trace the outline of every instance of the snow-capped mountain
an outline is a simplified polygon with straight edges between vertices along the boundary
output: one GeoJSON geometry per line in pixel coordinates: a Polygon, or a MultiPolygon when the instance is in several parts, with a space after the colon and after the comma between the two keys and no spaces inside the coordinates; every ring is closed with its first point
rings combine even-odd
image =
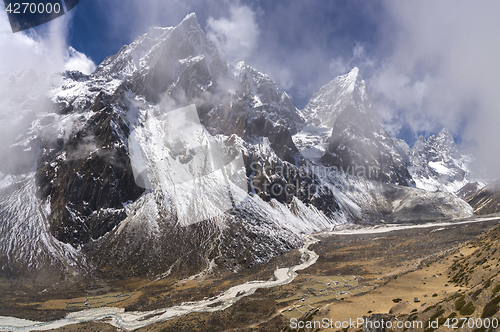
{"type": "Polygon", "coordinates": [[[469,164],[473,159],[471,155],[464,155],[460,153],[450,132],[445,128],[436,136],[430,136],[426,141],[421,135],[411,149],[404,140],[396,140],[397,145],[400,153],[408,164],[408,169],[414,180],[417,187],[430,191],[442,191],[455,193],[469,182],[469,164]]]}
{"type": "Polygon", "coordinates": [[[407,186],[413,183],[404,161],[398,152],[393,141],[381,124],[369,98],[364,81],[359,73],[359,68],[354,68],[347,74],[336,78],[315,93],[303,111],[308,121],[314,128],[306,127],[304,132],[298,135],[296,140],[305,154],[311,154],[308,150],[313,149],[321,154],[320,161],[325,165],[338,167],[344,170],[351,169],[354,174],[364,172],[375,179],[384,182],[407,186]],[[300,137],[312,130],[323,134],[310,144],[300,137]]]}
{"type": "Polygon", "coordinates": [[[334,80],[317,93],[302,113],[295,107],[288,96],[266,75],[244,64],[230,65],[201,29],[195,15],[191,13],[177,27],[155,28],[101,63],[90,76],[73,71],[48,80],[46,94],[40,94],[47,105],[38,110],[39,105],[7,93],[2,108],[24,110],[18,114],[25,126],[5,150],[16,155],[18,150],[28,153],[27,167],[0,164],[0,204],[4,228],[0,228],[1,271],[10,275],[22,270],[37,271],[48,265],[68,272],[97,270],[104,276],[167,275],[186,276],[221,268],[233,271],[264,262],[302,244],[301,234],[329,229],[343,223],[450,218],[469,216],[473,210],[463,201],[446,193],[430,193],[410,187],[411,181],[404,162],[371,107],[364,83],[356,69],[334,80]],[[190,105],[200,136],[187,138],[177,135],[176,130],[192,130],[190,126],[172,127],[168,113],[190,105]],[[181,220],[178,213],[192,207],[190,213],[210,217],[200,222],[189,223],[181,220]],[[379,177],[358,176],[361,166],[379,169],[379,177]],[[187,192],[177,190],[188,184],[196,189],[188,200],[178,200],[187,192]],[[218,200],[229,197],[229,209],[221,211],[218,200]],[[241,155],[241,167],[220,161],[237,159],[241,155]],[[176,191],[157,184],[162,181],[175,184],[176,191]],[[183,174],[164,171],[175,168],[186,166],[183,174]],[[230,184],[241,179],[247,187],[230,184]],[[188,181],[183,178],[186,174],[197,175],[188,181]],[[139,164],[149,170],[136,172],[139,164]],[[222,178],[228,185],[220,191],[222,178]],[[354,165],[354,173],[347,170],[354,165]]]}

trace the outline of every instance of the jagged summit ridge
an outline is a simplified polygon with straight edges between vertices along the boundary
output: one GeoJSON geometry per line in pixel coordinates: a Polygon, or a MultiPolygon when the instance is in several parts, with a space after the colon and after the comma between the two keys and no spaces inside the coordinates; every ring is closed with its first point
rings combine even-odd
{"type": "Polygon", "coordinates": [[[171,71],[176,69],[175,67],[191,60],[197,61],[206,60],[209,70],[213,68],[216,72],[216,67],[222,63],[219,62],[225,62],[221,53],[210,39],[209,40],[201,28],[194,13],[190,13],[178,26],[165,28],[157,27],[153,28],[147,33],[137,38],[129,45],[123,46],[117,54],[106,58],[97,68],[93,75],[97,77],[109,76],[121,78],[128,77],[140,71],[149,71],[158,69],[154,67],[160,62],[166,62],[171,71]]]}

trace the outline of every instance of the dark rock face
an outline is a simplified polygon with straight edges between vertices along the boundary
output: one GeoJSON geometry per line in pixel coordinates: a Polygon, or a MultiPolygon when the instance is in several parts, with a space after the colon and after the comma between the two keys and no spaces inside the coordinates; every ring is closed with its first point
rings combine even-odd
{"type": "Polygon", "coordinates": [[[111,97],[101,93],[89,111],[94,113],[81,129],[73,133],[67,141],[45,142],[36,179],[40,200],[50,196],[52,214],[48,217],[51,232],[58,240],[76,246],[87,243],[91,239],[97,239],[111,230],[125,218],[124,202],[135,201],[144,191],[136,185],[123,138],[128,136],[128,125],[112,106],[113,101],[111,97]]]}
{"type": "Polygon", "coordinates": [[[196,99],[201,121],[213,136],[219,134],[230,135],[235,134],[249,142],[257,140],[261,137],[268,137],[273,149],[281,159],[295,164],[299,152],[293,142],[291,135],[297,132],[304,120],[287,95],[280,90],[278,86],[265,75],[248,66],[241,63],[237,65],[239,72],[237,80],[233,82],[234,92],[223,91],[222,85],[227,85],[227,79],[216,83],[214,88],[208,90],[207,96],[202,95],[201,101],[196,99]]]}
{"type": "Polygon", "coordinates": [[[467,201],[473,208],[475,214],[481,214],[479,215],[498,213],[500,212],[500,180],[496,180],[496,181],[488,185],[472,196],[467,201]]]}
{"type": "MultiPolygon", "coordinates": [[[[305,121],[300,113],[294,105],[287,94],[282,92],[279,88],[268,76],[257,71],[251,67],[243,64],[245,63],[238,63],[239,72],[239,84],[240,88],[236,92],[236,97],[241,100],[245,100],[252,119],[266,118],[273,122],[277,126],[283,127],[288,129],[292,135],[298,132],[298,131],[305,121]]],[[[249,132],[252,133],[258,128],[249,128],[249,132]]]]}
{"type": "Polygon", "coordinates": [[[369,126],[369,120],[363,121],[363,117],[359,117],[355,120],[349,115],[339,115],[336,122],[332,135],[328,140],[327,152],[322,159],[327,165],[332,166],[343,167],[346,171],[348,167],[354,168],[354,174],[362,171],[372,174],[373,179],[383,182],[407,186],[412,183],[411,177],[406,167],[401,158],[392,151],[388,152],[384,150],[392,141],[384,129],[378,126],[369,126]],[[360,123],[366,124],[359,127],[360,123]],[[361,141],[359,137],[365,137],[361,141]]]}
{"type": "Polygon", "coordinates": [[[273,199],[279,202],[288,204],[292,211],[297,199],[306,204],[315,207],[327,217],[332,217],[335,212],[339,210],[339,205],[334,195],[315,174],[288,162],[284,161],[277,157],[277,152],[253,151],[245,156],[245,163],[249,180],[250,192],[253,192],[265,201],[269,202],[273,199]]]}

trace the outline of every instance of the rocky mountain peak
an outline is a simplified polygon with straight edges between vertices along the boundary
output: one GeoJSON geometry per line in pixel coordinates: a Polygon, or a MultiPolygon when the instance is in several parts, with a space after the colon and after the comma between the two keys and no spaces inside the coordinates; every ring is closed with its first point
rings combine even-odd
{"type": "Polygon", "coordinates": [[[175,27],[160,28],[160,27],[153,28],[147,33],[137,38],[129,45],[123,46],[118,53],[105,59],[97,68],[92,77],[97,78],[114,78],[123,79],[135,76],[153,76],[152,72],[158,71],[156,75],[161,74],[168,79],[176,76],[187,66],[202,62],[206,63],[207,70],[216,76],[226,74],[227,66],[222,55],[215,45],[206,35],[198,23],[196,15],[193,13],[188,15],[180,24],[175,27]]]}
{"type": "Polygon", "coordinates": [[[340,113],[348,111],[353,113],[356,112],[365,113],[377,118],[376,113],[372,111],[371,105],[366,89],[365,83],[361,76],[357,67],[354,67],[349,73],[337,77],[321,88],[318,92],[314,94],[304,110],[304,114],[311,123],[321,126],[333,127],[336,120],[340,113]]]}
{"type": "Polygon", "coordinates": [[[450,141],[454,141],[453,137],[449,130],[447,128],[443,128],[438,134],[437,136],[440,138],[450,141]]]}
{"type": "Polygon", "coordinates": [[[444,128],[438,135],[434,137],[432,135],[429,139],[429,144],[435,145],[435,149],[439,151],[446,151],[450,158],[460,158],[461,155],[452,135],[448,129],[444,128]]]}
{"type": "Polygon", "coordinates": [[[243,62],[239,62],[234,68],[234,72],[239,82],[240,89],[236,92],[240,97],[249,101],[250,108],[248,112],[249,119],[262,117],[271,121],[275,125],[286,127],[294,134],[298,131],[305,121],[302,114],[293,104],[289,96],[279,88],[277,84],[266,74],[262,73],[243,62]]]}
{"type": "Polygon", "coordinates": [[[468,165],[471,160],[471,156],[462,155],[459,150],[449,130],[445,128],[436,135],[431,136],[426,140],[422,135],[418,138],[410,152],[410,165],[409,170],[418,187],[432,191],[439,190],[451,192],[455,192],[468,183],[468,165]]]}
{"type": "Polygon", "coordinates": [[[331,136],[327,138],[326,143],[322,138],[316,150],[321,150],[325,152],[321,159],[326,165],[352,169],[371,170],[375,169],[379,170],[378,181],[404,185],[412,185],[412,180],[406,168],[406,164],[399,153],[395,144],[380,122],[376,112],[373,108],[364,81],[359,73],[359,69],[355,67],[349,73],[337,77],[321,88],[310,100],[303,112],[309,123],[313,126],[330,130],[331,136]],[[319,145],[326,146],[326,149],[319,145]]]}
{"type": "Polygon", "coordinates": [[[337,80],[337,84],[341,85],[346,92],[356,93],[358,96],[365,93],[365,84],[361,76],[357,67],[354,67],[350,72],[345,75],[337,77],[334,81],[337,80]]]}
{"type": "Polygon", "coordinates": [[[425,144],[426,141],[424,137],[422,136],[424,135],[419,135],[419,136],[414,144],[414,146],[416,145],[425,144]]]}
{"type": "Polygon", "coordinates": [[[358,67],[353,67],[353,69],[346,75],[351,77],[353,77],[351,78],[357,79],[359,76],[360,78],[359,69],[358,67]]]}
{"type": "Polygon", "coordinates": [[[451,134],[448,129],[445,128],[436,135],[432,135],[426,141],[421,135],[415,144],[413,148],[416,154],[425,154],[427,159],[431,161],[449,161],[452,159],[457,159],[461,157],[459,150],[451,134]]]}
{"type": "Polygon", "coordinates": [[[197,13],[192,12],[185,17],[178,26],[190,26],[200,28],[196,14],[197,13]]]}

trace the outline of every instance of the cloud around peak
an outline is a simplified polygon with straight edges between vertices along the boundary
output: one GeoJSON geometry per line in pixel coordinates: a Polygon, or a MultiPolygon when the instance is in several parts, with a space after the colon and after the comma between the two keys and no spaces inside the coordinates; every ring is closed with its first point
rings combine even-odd
{"type": "MultiPolygon", "coordinates": [[[[95,65],[92,60],[82,53],[77,51],[68,45],[68,28],[72,19],[72,15],[68,14],[45,25],[37,30],[30,30],[26,32],[13,33],[7,32],[0,34],[0,70],[0,74],[16,73],[30,69],[48,74],[59,72],[66,70],[79,70],[89,75],[95,68],[95,65]]],[[[8,18],[5,10],[0,10],[0,31],[9,31],[10,27],[8,18]]]]}
{"type": "Polygon", "coordinates": [[[252,54],[257,44],[260,32],[255,19],[255,13],[249,6],[232,4],[229,9],[229,17],[220,17],[218,20],[211,16],[207,19],[207,36],[214,41],[223,52],[230,63],[235,64],[239,61],[246,61],[252,54]]]}
{"type": "Polygon", "coordinates": [[[77,70],[87,75],[91,74],[96,68],[95,63],[84,54],[76,50],[70,46],[65,54],[64,59],[65,64],[64,66],[65,70],[77,70]]]}
{"type": "Polygon", "coordinates": [[[380,64],[368,83],[373,95],[380,107],[381,118],[393,129],[393,134],[399,134],[402,128],[410,128],[415,138],[420,134],[429,134],[438,132],[441,128],[446,127],[459,138],[462,148],[474,148],[479,163],[487,176],[498,177],[500,173],[496,170],[500,160],[498,145],[500,141],[500,132],[495,128],[500,121],[498,90],[500,73],[500,45],[497,41],[500,34],[500,27],[497,23],[500,12],[500,3],[493,1],[487,1],[479,3],[464,1],[407,1],[385,0],[384,3],[393,18],[392,29],[381,29],[386,32],[384,38],[393,40],[390,51],[380,64]]]}

